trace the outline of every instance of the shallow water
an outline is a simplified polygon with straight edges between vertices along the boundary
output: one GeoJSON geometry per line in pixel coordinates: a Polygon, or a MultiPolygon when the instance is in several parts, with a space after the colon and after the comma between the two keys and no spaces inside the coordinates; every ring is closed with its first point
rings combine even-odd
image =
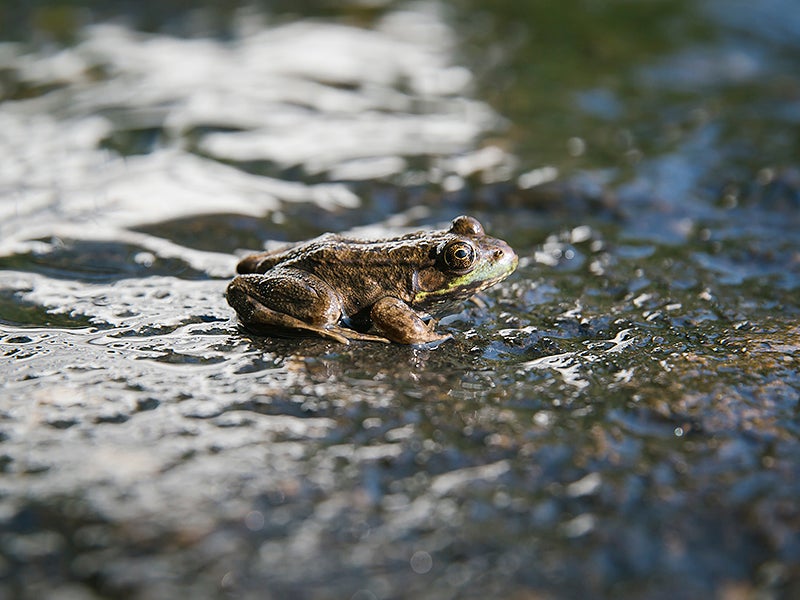
{"type": "Polygon", "coordinates": [[[790,598],[800,593],[800,306],[799,17],[791,2],[583,2],[545,7],[463,1],[445,5],[427,3],[375,5],[282,7],[186,13],[172,7],[124,14],[108,7],[75,12],[56,4],[13,14],[0,49],[0,443],[0,595],[15,597],[463,598],[467,597],[790,598]],[[462,213],[473,214],[521,255],[515,275],[440,322],[455,338],[435,349],[259,338],[241,332],[223,294],[240,254],[279,241],[304,239],[328,230],[380,236],[439,225],[462,213]]]}

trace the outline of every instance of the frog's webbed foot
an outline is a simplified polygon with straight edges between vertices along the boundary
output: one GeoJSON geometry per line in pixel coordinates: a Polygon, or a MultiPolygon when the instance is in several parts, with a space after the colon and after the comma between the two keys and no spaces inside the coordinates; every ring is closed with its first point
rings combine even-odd
{"type": "Polygon", "coordinates": [[[370,314],[371,319],[376,329],[390,340],[402,344],[423,344],[433,346],[453,337],[449,334],[438,334],[431,329],[435,322],[431,320],[431,325],[425,323],[421,317],[407,304],[395,297],[385,297],[375,303],[370,314]]]}

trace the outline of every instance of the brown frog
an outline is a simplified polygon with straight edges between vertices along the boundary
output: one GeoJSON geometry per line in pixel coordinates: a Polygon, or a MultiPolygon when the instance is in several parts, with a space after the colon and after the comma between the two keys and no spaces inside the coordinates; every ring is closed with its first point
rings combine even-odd
{"type": "Polygon", "coordinates": [[[335,234],[328,234],[276,250],[248,256],[237,265],[238,276],[227,287],[227,299],[246,328],[258,334],[285,336],[316,335],[345,343],[351,340],[392,341],[403,344],[434,344],[449,338],[434,331],[432,316],[503,280],[515,270],[519,258],[506,242],[486,235],[481,224],[473,217],[459,216],[447,230],[417,232],[395,238],[371,241],[346,238],[335,234]]]}

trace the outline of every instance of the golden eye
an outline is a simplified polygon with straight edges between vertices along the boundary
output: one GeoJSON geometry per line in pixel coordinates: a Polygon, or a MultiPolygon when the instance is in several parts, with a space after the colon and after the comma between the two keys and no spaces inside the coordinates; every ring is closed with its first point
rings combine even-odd
{"type": "Polygon", "coordinates": [[[448,268],[458,271],[465,270],[472,266],[475,260],[475,251],[472,245],[468,243],[460,241],[456,241],[446,247],[443,255],[444,261],[448,268]]]}

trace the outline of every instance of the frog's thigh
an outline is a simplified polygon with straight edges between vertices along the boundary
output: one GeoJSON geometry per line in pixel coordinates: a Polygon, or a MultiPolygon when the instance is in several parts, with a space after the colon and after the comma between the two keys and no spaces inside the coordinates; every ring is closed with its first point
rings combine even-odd
{"type": "Polygon", "coordinates": [[[431,330],[415,311],[402,301],[393,297],[385,297],[378,301],[371,310],[370,316],[376,329],[389,339],[398,343],[407,344],[419,344],[445,340],[450,338],[450,335],[440,335],[431,330]]]}
{"type": "Polygon", "coordinates": [[[249,328],[266,332],[277,330],[281,333],[287,334],[295,330],[302,330],[334,339],[341,342],[348,342],[341,335],[327,330],[326,326],[334,324],[338,321],[341,311],[338,299],[326,284],[310,274],[295,269],[284,269],[270,272],[269,276],[259,275],[242,275],[235,278],[228,287],[227,294],[229,302],[234,308],[245,325],[249,328]]]}

